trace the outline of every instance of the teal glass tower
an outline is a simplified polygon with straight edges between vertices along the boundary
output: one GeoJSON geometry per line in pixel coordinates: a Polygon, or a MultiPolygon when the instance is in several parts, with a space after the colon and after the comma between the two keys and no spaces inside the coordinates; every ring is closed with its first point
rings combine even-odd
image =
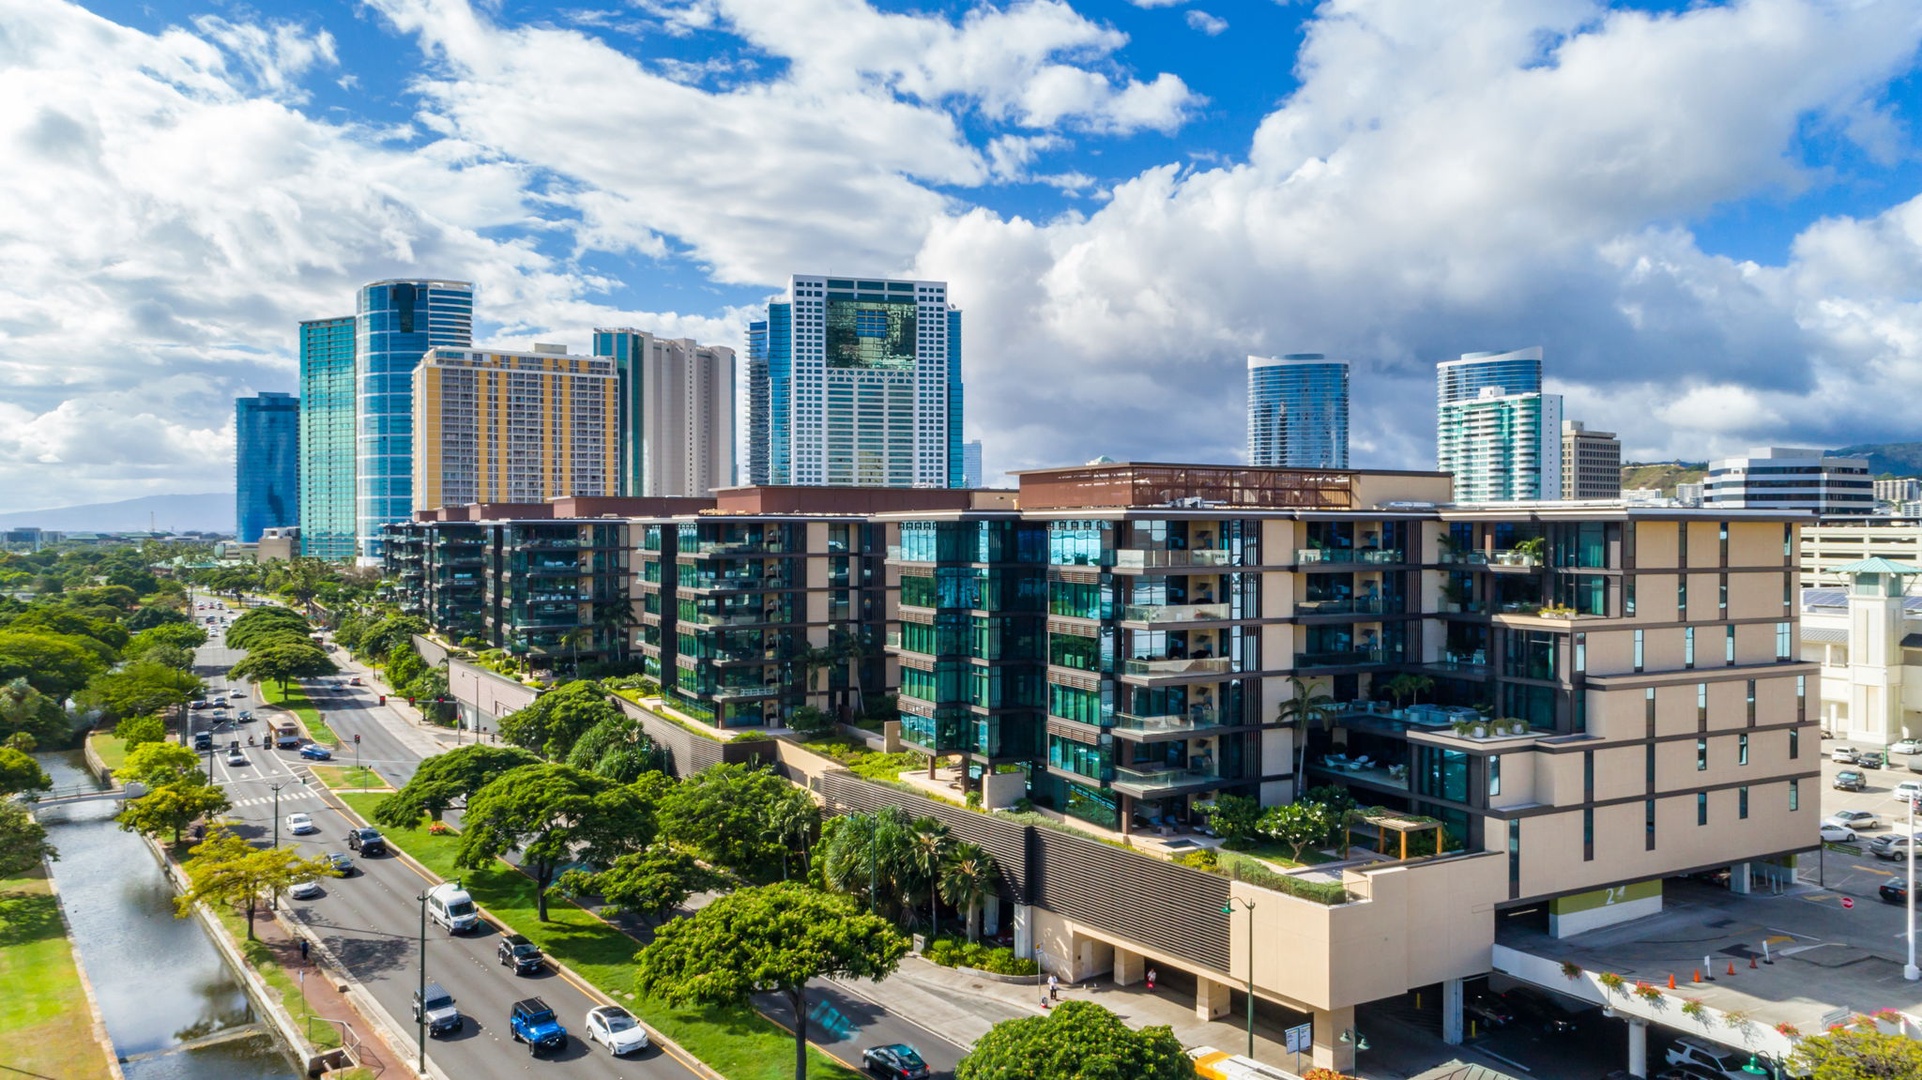
{"type": "Polygon", "coordinates": [[[1348,464],[1349,424],[1349,362],[1329,359],[1321,354],[1290,354],[1278,358],[1248,357],[1248,461],[1253,466],[1345,469],[1348,464]]]}
{"type": "Polygon", "coordinates": [[[284,393],[264,392],[250,398],[236,398],[236,515],[238,540],[243,543],[257,543],[265,529],[292,526],[299,522],[299,399],[284,393]]]}
{"type": "Polygon", "coordinates": [[[440,280],[387,280],[366,285],[359,291],[356,331],[356,558],[377,566],[381,553],[383,525],[409,520],[413,509],[413,373],[428,349],[439,346],[464,348],[472,346],[472,283],[440,280]]]}
{"type": "Polygon", "coordinates": [[[337,562],[353,560],[356,550],[356,435],[355,316],[348,315],[300,322],[299,332],[300,393],[299,430],[299,522],[302,555],[337,562]]]}

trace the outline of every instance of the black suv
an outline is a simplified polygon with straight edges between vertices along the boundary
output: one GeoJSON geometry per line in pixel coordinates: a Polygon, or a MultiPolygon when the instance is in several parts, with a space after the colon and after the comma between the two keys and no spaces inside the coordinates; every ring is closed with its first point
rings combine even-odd
{"type": "Polygon", "coordinates": [[[502,965],[512,966],[516,974],[529,974],[540,970],[544,965],[544,957],[539,947],[521,934],[509,934],[502,938],[497,948],[497,958],[502,965]]]}
{"type": "Polygon", "coordinates": [[[376,829],[368,827],[350,830],[347,839],[349,849],[360,851],[363,856],[372,856],[386,854],[387,848],[384,839],[376,829]]]}

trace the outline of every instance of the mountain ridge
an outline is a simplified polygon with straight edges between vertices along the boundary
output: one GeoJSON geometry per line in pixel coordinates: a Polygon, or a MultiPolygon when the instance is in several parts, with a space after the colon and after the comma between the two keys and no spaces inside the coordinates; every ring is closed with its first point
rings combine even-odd
{"type": "Polygon", "coordinates": [[[235,494],[231,492],[153,495],[118,501],[0,513],[0,528],[35,527],[54,532],[143,532],[148,531],[233,533],[236,528],[235,494]]]}

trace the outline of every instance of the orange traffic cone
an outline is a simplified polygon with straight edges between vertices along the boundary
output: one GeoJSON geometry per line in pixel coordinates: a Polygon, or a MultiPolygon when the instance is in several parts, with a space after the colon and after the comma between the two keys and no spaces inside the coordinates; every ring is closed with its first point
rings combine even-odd
{"type": "Polygon", "coordinates": [[[1735,966],[1731,960],[1728,965],[1727,974],[1732,977],[1736,973],[1735,966]]]}
{"type": "Polygon", "coordinates": [[[1695,969],[1693,975],[1693,981],[1696,983],[1702,983],[1702,974],[1700,969],[1695,969]]]}
{"type": "Polygon", "coordinates": [[[1668,979],[1668,989],[1672,990],[1676,989],[1676,983],[1675,976],[1671,973],[1668,979]]]}
{"type": "Polygon", "coordinates": [[[1758,967],[1756,957],[1751,954],[1750,961],[1750,969],[1755,971],[1758,967]]]}

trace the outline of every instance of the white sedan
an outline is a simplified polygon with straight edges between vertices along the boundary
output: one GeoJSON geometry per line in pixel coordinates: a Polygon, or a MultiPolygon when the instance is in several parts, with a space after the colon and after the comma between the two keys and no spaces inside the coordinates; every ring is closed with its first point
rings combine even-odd
{"type": "Polygon", "coordinates": [[[323,888],[316,879],[308,879],[294,883],[288,889],[288,895],[294,899],[308,899],[318,897],[323,894],[323,888]]]}
{"type": "Polygon", "coordinates": [[[1851,829],[1845,826],[1837,824],[1823,824],[1820,829],[1820,839],[1825,842],[1853,842],[1857,840],[1857,834],[1851,829]]]}
{"type": "Polygon", "coordinates": [[[586,1015],[585,1025],[588,1041],[606,1046],[612,1054],[619,1056],[645,1049],[649,1044],[649,1038],[645,1030],[628,1010],[618,1005],[604,1005],[590,1010],[586,1015]]]}
{"type": "Polygon", "coordinates": [[[1891,754],[1912,755],[1922,751],[1922,741],[1905,738],[1889,745],[1886,750],[1891,754]]]}
{"type": "Polygon", "coordinates": [[[1871,829],[1880,827],[1882,822],[1878,814],[1869,811],[1855,810],[1843,810],[1823,820],[1822,825],[1838,825],[1857,830],[1871,829]]]}
{"type": "Polygon", "coordinates": [[[293,835],[304,835],[321,831],[309,815],[305,813],[293,813],[286,816],[285,825],[289,833],[293,835]]]}

